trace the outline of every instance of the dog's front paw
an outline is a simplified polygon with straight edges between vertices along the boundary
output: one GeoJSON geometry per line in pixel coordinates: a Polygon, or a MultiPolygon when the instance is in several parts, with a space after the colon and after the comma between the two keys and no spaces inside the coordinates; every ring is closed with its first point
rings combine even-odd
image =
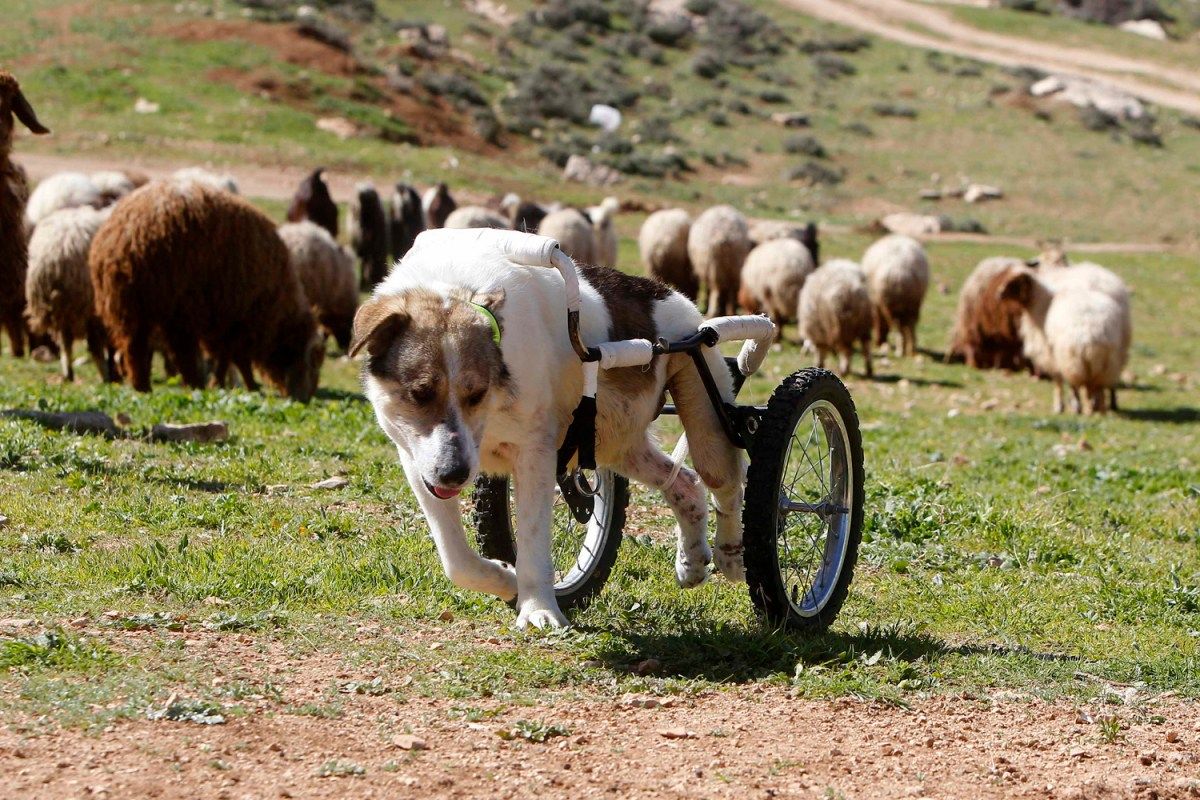
{"type": "Polygon", "coordinates": [[[739,544],[719,545],[714,554],[717,569],[731,582],[740,583],[745,581],[745,569],[743,555],[743,546],[739,544]]]}
{"type": "Polygon", "coordinates": [[[702,540],[689,547],[680,547],[677,551],[675,568],[677,581],[682,588],[694,588],[704,583],[708,576],[708,567],[712,559],[712,552],[706,541],[702,540]]]}
{"type": "Polygon", "coordinates": [[[556,601],[552,600],[548,602],[537,599],[531,599],[520,603],[517,623],[517,627],[524,630],[530,627],[541,629],[551,629],[568,627],[569,623],[567,619],[558,608],[556,601]]]}

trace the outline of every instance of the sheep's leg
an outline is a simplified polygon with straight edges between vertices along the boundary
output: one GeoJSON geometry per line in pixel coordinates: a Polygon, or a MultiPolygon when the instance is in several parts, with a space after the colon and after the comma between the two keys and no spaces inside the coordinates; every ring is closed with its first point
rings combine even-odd
{"type": "MultiPolygon", "coordinates": [[[[869,340],[864,339],[862,343],[863,357],[865,365],[865,376],[869,378],[873,377],[872,353],[869,344],[869,340]]],[[[849,357],[847,360],[847,365],[849,362],[849,357]]],[[[849,368],[847,367],[847,372],[849,368]]]]}
{"type": "Polygon", "coordinates": [[[143,392],[150,392],[150,375],[152,352],[150,345],[148,332],[139,330],[126,342],[120,353],[129,382],[135,390],[143,392]]]}
{"type": "Polygon", "coordinates": [[[1117,400],[1117,391],[1115,386],[1108,388],[1108,404],[1109,410],[1115,412],[1119,411],[1117,400]]]}
{"type": "Polygon", "coordinates": [[[57,343],[60,351],[60,362],[62,374],[64,378],[67,382],[74,382],[75,377],[74,372],[72,356],[73,339],[67,331],[59,331],[57,343]]]}
{"type": "Polygon", "coordinates": [[[228,373],[230,362],[228,358],[222,358],[217,360],[209,384],[215,388],[228,388],[228,373]]]}
{"type": "Polygon", "coordinates": [[[1054,395],[1053,404],[1054,412],[1059,414],[1064,413],[1065,409],[1062,383],[1061,379],[1054,379],[1054,395]]]}
{"type": "Polygon", "coordinates": [[[1098,414],[1106,414],[1108,410],[1107,398],[1109,393],[1102,387],[1089,390],[1091,413],[1098,414]]]}
{"type": "Polygon", "coordinates": [[[772,314],[771,319],[775,326],[775,335],[774,342],[780,342],[783,338],[783,334],[784,320],[781,314],[772,314]]]}
{"type": "Polygon", "coordinates": [[[200,356],[199,349],[195,340],[188,331],[172,331],[168,337],[167,350],[174,361],[184,385],[193,388],[204,388],[204,381],[202,371],[200,367],[200,356]]]}
{"type": "MultiPolygon", "coordinates": [[[[1076,413],[1084,413],[1085,409],[1084,409],[1079,388],[1075,386],[1070,386],[1072,398],[1072,410],[1076,413]]],[[[1088,399],[1090,403],[1090,397],[1088,399]]]]}
{"type": "Polygon", "coordinates": [[[826,352],[824,349],[818,349],[817,364],[818,368],[825,369],[826,352]]]}
{"type": "Polygon", "coordinates": [[[5,328],[9,338],[13,356],[19,358],[23,357],[25,353],[24,340],[24,324],[20,318],[14,317],[5,321],[5,328]]]}
{"type": "Polygon", "coordinates": [[[851,361],[852,351],[849,349],[845,349],[838,352],[838,370],[840,374],[844,376],[849,375],[851,367],[851,361]]]}
{"type": "Polygon", "coordinates": [[[258,391],[260,387],[255,379],[250,359],[244,355],[238,355],[234,360],[246,389],[250,391],[258,391]]]}
{"type": "Polygon", "coordinates": [[[910,358],[915,356],[916,350],[916,332],[915,325],[909,325],[904,327],[902,332],[903,340],[904,355],[910,358]]]}
{"type": "Polygon", "coordinates": [[[99,320],[92,318],[85,325],[85,338],[88,351],[91,358],[97,369],[102,381],[108,382],[114,380],[107,345],[107,338],[99,320]]]}

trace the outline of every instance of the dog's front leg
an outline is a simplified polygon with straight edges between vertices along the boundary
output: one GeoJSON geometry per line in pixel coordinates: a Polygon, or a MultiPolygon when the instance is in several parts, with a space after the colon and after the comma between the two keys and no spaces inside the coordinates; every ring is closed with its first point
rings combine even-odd
{"type": "Polygon", "coordinates": [[[468,545],[462,519],[460,502],[458,498],[441,499],[431,493],[403,450],[400,450],[400,459],[410,485],[429,523],[432,537],[445,573],[454,584],[466,589],[494,594],[505,600],[511,600],[517,593],[516,581],[511,569],[501,562],[483,558],[468,545]]]}
{"type": "Polygon", "coordinates": [[[518,627],[566,627],[569,623],[560,610],[554,592],[554,580],[551,553],[551,523],[554,498],[556,459],[554,447],[545,443],[533,443],[521,448],[516,457],[515,483],[517,530],[517,566],[518,627]]]}

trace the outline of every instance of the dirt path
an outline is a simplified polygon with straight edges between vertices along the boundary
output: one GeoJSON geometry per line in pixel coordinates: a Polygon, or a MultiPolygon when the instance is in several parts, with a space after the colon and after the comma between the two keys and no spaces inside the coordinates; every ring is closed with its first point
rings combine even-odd
{"type": "Polygon", "coordinates": [[[1200,115],[1200,71],[1185,70],[1096,50],[1063,46],[982,31],[957,21],[945,9],[907,0],[779,0],[785,5],[809,15],[840,24],[908,45],[935,50],[1005,66],[1032,66],[1046,71],[1066,73],[1101,81],[1155,103],[1200,115]]]}

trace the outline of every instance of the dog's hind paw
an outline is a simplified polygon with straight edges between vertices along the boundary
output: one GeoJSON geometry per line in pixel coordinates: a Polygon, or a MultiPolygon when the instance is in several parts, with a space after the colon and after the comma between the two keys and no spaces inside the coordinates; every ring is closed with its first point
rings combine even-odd
{"type": "Polygon", "coordinates": [[[718,570],[731,582],[740,583],[745,581],[745,569],[743,555],[743,547],[740,543],[735,545],[719,545],[714,554],[715,562],[718,570]]]}
{"type": "Polygon", "coordinates": [[[557,607],[556,603],[547,604],[536,600],[531,600],[520,604],[520,609],[517,621],[517,627],[523,630],[532,627],[538,629],[552,629],[569,627],[570,623],[557,607]]]}
{"type": "Polygon", "coordinates": [[[698,545],[686,549],[680,548],[677,552],[675,570],[678,584],[683,588],[694,588],[704,583],[707,579],[709,572],[708,567],[712,559],[712,553],[706,541],[701,541],[698,545]]]}

